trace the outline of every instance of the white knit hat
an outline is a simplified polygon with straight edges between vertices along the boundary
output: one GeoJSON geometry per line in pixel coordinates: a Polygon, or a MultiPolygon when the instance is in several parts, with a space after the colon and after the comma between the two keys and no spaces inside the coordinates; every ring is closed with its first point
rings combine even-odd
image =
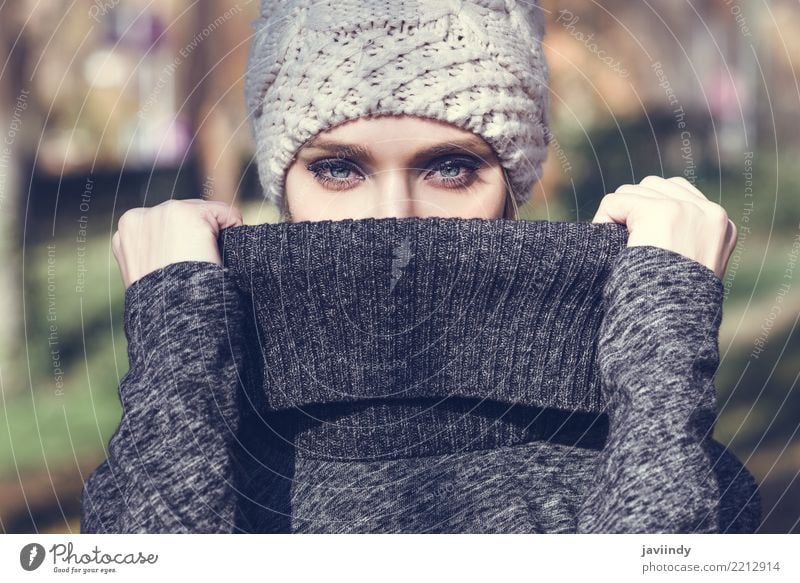
{"type": "Polygon", "coordinates": [[[520,205],[530,198],[533,185],[539,180],[549,144],[549,72],[541,44],[545,31],[545,17],[535,0],[262,0],[260,16],[253,24],[255,30],[245,80],[245,92],[256,146],[257,167],[265,198],[282,205],[285,174],[299,148],[314,136],[343,122],[364,116],[409,114],[444,121],[478,134],[492,146],[506,171],[515,198],[520,205]]]}

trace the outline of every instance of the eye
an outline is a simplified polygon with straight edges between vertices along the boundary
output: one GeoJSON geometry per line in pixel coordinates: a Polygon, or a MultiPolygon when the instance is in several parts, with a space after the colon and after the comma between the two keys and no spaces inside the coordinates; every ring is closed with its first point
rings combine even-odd
{"type": "Polygon", "coordinates": [[[450,157],[440,159],[430,167],[433,169],[425,176],[425,180],[433,181],[435,185],[447,188],[463,188],[468,186],[475,180],[477,170],[481,167],[481,163],[477,160],[465,157],[450,157]]]}
{"type": "MultiPolygon", "coordinates": [[[[427,166],[424,175],[424,179],[439,188],[456,189],[465,188],[471,185],[477,177],[477,171],[483,166],[480,161],[468,156],[458,156],[451,155],[441,157],[427,166]]],[[[333,190],[345,190],[353,187],[364,180],[365,176],[353,162],[339,158],[327,158],[314,161],[306,166],[307,170],[313,173],[315,179],[326,188],[333,190]]]]}
{"type": "Polygon", "coordinates": [[[343,190],[352,187],[358,182],[364,180],[364,176],[360,172],[355,165],[347,161],[339,159],[322,159],[309,164],[305,168],[313,173],[316,180],[326,187],[335,190],[343,190]]]}

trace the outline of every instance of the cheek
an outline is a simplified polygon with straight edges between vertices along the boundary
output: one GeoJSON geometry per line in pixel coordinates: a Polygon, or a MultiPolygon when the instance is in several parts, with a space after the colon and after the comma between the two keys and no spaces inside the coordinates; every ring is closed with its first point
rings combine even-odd
{"type": "Polygon", "coordinates": [[[300,163],[296,163],[291,166],[287,172],[285,181],[284,194],[288,203],[295,212],[300,209],[313,207],[315,203],[325,193],[318,181],[314,179],[313,173],[308,172],[300,163]]]}
{"type": "Polygon", "coordinates": [[[440,190],[428,190],[424,198],[425,202],[424,208],[427,212],[442,213],[447,216],[456,217],[499,218],[504,214],[506,202],[506,191],[505,186],[502,182],[498,184],[490,184],[484,183],[474,186],[468,190],[456,192],[448,192],[440,190]]]}
{"type": "Polygon", "coordinates": [[[359,216],[369,199],[366,193],[362,191],[337,193],[326,189],[302,164],[298,163],[292,165],[287,172],[285,181],[284,196],[294,221],[331,219],[337,220],[359,216]]]}
{"type": "Polygon", "coordinates": [[[313,203],[309,201],[309,197],[314,198],[314,193],[309,191],[310,185],[308,184],[302,167],[297,164],[293,164],[287,172],[284,185],[284,193],[285,203],[294,220],[303,220],[308,218],[308,209],[312,207],[313,203]]]}
{"type": "Polygon", "coordinates": [[[505,183],[504,175],[501,168],[493,168],[491,173],[485,175],[483,181],[479,182],[472,197],[475,214],[479,213],[487,218],[492,217],[498,217],[504,215],[507,198],[507,186],[505,183]]]}
{"type": "Polygon", "coordinates": [[[307,186],[306,182],[307,182],[304,170],[298,163],[293,163],[287,171],[285,179],[284,195],[288,198],[293,198],[298,192],[302,192],[307,186]]]}
{"type": "Polygon", "coordinates": [[[425,188],[426,195],[448,201],[459,201],[463,204],[473,205],[492,206],[504,203],[507,190],[502,170],[493,168],[483,172],[468,188],[450,190],[441,188],[429,187],[425,188]]]}

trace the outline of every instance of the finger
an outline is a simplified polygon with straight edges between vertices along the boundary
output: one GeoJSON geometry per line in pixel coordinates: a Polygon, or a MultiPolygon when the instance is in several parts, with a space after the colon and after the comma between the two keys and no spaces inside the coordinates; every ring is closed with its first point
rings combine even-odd
{"type": "Polygon", "coordinates": [[[115,231],[112,237],[111,244],[113,253],[116,259],[119,257],[119,240],[120,238],[119,231],[115,231]]]}
{"type": "Polygon", "coordinates": [[[630,184],[623,184],[616,189],[615,193],[638,194],[644,197],[662,199],[667,197],[664,194],[656,189],[645,186],[630,184]]]}
{"type": "Polygon", "coordinates": [[[656,189],[639,185],[623,185],[617,189],[617,192],[636,194],[648,198],[662,200],[677,200],[693,204],[702,210],[697,198],[687,193],[675,192],[665,193],[661,190],[656,189]]]}
{"type": "Polygon", "coordinates": [[[181,202],[195,204],[204,205],[208,205],[212,204],[228,206],[228,203],[221,201],[210,200],[199,198],[195,198],[191,199],[175,199],[181,202]]]}
{"type": "Polygon", "coordinates": [[[212,216],[213,220],[211,222],[215,230],[215,234],[218,234],[219,230],[230,227],[239,226],[243,224],[241,212],[235,207],[224,204],[218,205],[212,205],[204,206],[202,210],[207,218],[212,216]]]}
{"type": "Polygon", "coordinates": [[[728,229],[726,235],[728,237],[726,243],[726,257],[730,257],[738,242],[738,229],[736,225],[732,220],[728,219],[728,229]]]}
{"type": "Polygon", "coordinates": [[[123,286],[127,289],[129,280],[124,258],[121,242],[121,237],[119,231],[116,231],[112,238],[112,248],[120,273],[123,282],[123,286]]]}
{"type": "MultiPolygon", "coordinates": [[[[704,202],[710,202],[703,196],[698,194],[693,190],[688,189],[682,184],[675,180],[669,179],[665,179],[655,176],[648,176],[639,184],[661,192],[668,196],[683,200],[689,201],[698,204],[704,202]]],[[[687,184],[689,182],[684,180],[687,184]]]]}
{"type": "Polygon", "coordinates": [[[118,250],[118,262],[125,289],[131,286],[134,269],[132,269],[130,253],[126,251],[136,245],[137,238],[144,228],[144,221],[141,219],[150,211],[144,207],[134,207],[126,211],[118,220],[117,226],[118,250]],[[126,239],[129,243],[126,247],[125,243],[126,239]],[[130,241],[134,241],[134,245],[130,245],[130,241]]]}
{"type": "Polygon", "coordinates": [[[721,268],[719,276],[722,280],[724,278],[731,255],[736,245],[738,237],[737,228],[735,224],[729,218],[725,238],[725,243],[723,247],[723,251],[721,268]]]}
{"type": "Polygon", "coordinates": [[[221,209],[229,213],[229,217],[224,223],[220,222],[218,227],[223,228],[234,226],[238,226],[243,225],[243,216],[240,209],[236,206],[222,201],[210,201],[202,199],[185,199],[180,201],[196,205],[201,205],[205,208],[214,208],[213,216],[217,217],[221,217],[224,213],[219,212],[215,209],[221,209]]]}
{"type": "Polygon", "coordinates": [[[236,206],[231,204],[221,203],[224,205],[221,207],[227,214],[228,218],[226,223],[222,228],[232,227],[239,226],[243,225],[243,216],[241,210],[236,206]]]}
{"type": "Polygon", "coordinates": [[[604,196],[594,217],[591,223],[610,223],[627,224],[627,219],[634,208],[641,203],[642,196],[649,198],[657,198],[647,194],[623,192],[619,188],[617,192],[608,194],[604,196]]]}
{"type": "Polygon", "coordinates": [[[237,206],[226,202],[201,199],[181,199],[181,202],[183,202],[195,205],[202,205],[206,206],[213,205],[218,206],[224,208],[230,208],[234,214],[234,216],[238,215],[238,218],[243,224],[241,211],[237,206]]]}
{"type": "Polygon", "coordinates": [[[667,179],[680,185],[689,191],[693,193],[703,200],[708,201],[709,199],[696,187],[689,181],[683,177],[678,176],[667,179]]]}

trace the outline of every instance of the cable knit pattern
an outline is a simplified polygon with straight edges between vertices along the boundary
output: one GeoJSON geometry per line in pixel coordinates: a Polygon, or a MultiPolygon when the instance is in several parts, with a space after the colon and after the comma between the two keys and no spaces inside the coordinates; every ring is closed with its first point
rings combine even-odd
{"type": "Polygon", "coordinates": [[[534,184],[539,180],[549,144],[549,72],[542,48],[545,15],[535,1],[504,0],[344,0],[340,1],[296,0],[264,0],[256,22],[245,80],[246,97],[255,141],[258,172],[266,198],[278,204],[283,195],[285,173],[302,144],[324,130],[360,116],[413,115],[448,122],[481,136],[493,147],[509,177],[512,192],[520,204],[529,199],[534,184]]]}
{"type": "Polygon", "coordinates": [[[127,289],[125,310],[131,368],[119,387],[124,417],[109,446],[109,458],[87,480],[82,497],[81,532],[575,532],[755,532],[762,517],[757,483],[738,459],[712,437],[716,412],[714,374],[720,361],[717,340],[723,298],[721,281],[710,269],[677,253],[652,246],[626,247],[626,230],[621,225],[472,219],[362,219],[234,227],[219,233],[224,265],[182,261],[147,275],[127,289]]]}

